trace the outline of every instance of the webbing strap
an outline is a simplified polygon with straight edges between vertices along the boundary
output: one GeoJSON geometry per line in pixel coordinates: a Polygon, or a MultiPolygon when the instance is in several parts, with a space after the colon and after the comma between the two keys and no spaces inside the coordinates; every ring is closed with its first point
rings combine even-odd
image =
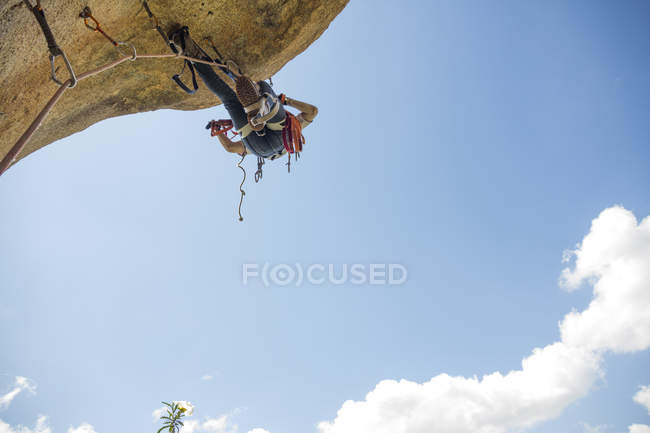
{"type": "Polygon", "coordinates": [[[32,7],[28,0],[23,0],[26,5],[31,11],[34,15],[37,21],[41,28],[47,42],[48,48],[52,56],[58,56],[62,54],[62,52],[56,41],[47,21],[43,10],[40,4],[40,0],[37,5],[32,7]]]}
{"type": "Polygon", "coordinates": [[[262,101],[261,99],[249,105],[243,108],[246,113],[248,113],[252,111],[257,110],[261,107],[262,101]]]}
{"type": "Polygon", "coordinates": [[[284,129],[285,125],[286,124],[284,118],[282,121],[274,123],[267,123],[266,126],[270,129],[276,131],[280,131],[284,129]]]}
{"type": "Polygon", "coordinates": [[[182,81],[180,77],[182,73],[173,75],[172,80],[183,90],[190,95],[195,93],[198,89],[198,84],[196,79],[196,75],[194,65],[188,60],[184,60],[184,66],[188,67],[191,73],[192,83],[193,88],[191,89],[186,85],[182,81]]]}
{"type": "Polygon", "coordinates": [[[249,134],[250,135],[253,130],[250,124],[248,123],[246,123],[241,129],[237,130],[237,132],[242,138],[246,138],[249,134]]]}

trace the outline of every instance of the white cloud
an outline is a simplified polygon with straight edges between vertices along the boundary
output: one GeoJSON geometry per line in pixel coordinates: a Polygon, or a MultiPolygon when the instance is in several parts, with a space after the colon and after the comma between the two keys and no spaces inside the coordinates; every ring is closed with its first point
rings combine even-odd
{"type": "Polygon", "coordinates": [[[634,395],[633,400],[637,403],[643,406],[648,410],[648,414],[650,415],[650,386],[641,386],[641,389],[634,395]]]}
{"type": "Polygon", "coordinates": [[[96,433],[93,426],[87,423],[82,423],[81,425],[75,428],[72,427],[68,428],[68,433],[96,433]]]}
{"type": "Polygon", "coordinates": [[[571,345],[584,347],[594,350],[610,350],[616,352],[628,352],[644,350],[650,347],[650,217],[638,224],[632,213],[620,207],[615,207],[603,211],[599,217],[593,221],[590,233],[585,237],[582,243],[574,253],[576,257],[575,269],[565,269],[562,274],[561,283],[567,287],[576,288],[584,281],[593,282],[594,296],[588,308],[582,312],[572,312],[565,317],[560,326],[563,341],[571,345]]]}
{"type": "MultiPolygon", "coordinates": [[[[12,427],[12,426],[0,420],[0,433],[53,433],[49,425],[47,416],[39,415],[33,429],[20,425],[12,427]]],[[[72,427],[68,428],[68,433],[96,433],[92,425],[83,422],[79,427],[76,428],[72,427]]]]}
{"type": "Polygon", "coordinates": [[[586,423],[581,423],[582,428],[583,426],[583,431],[586,433],[602,433],[606,432],[609,428],[609,426],[607,425],[603,425],[591,426],[590,424],[586,423]]]}
{"type": "Polygon", "coordinates": [[[227,414],[217,418],[207,418],[201,425],[201,430],[206,432],[215,433],[225,433],[227,430],[230,423],[227,414]]]}
{"type": "Polygon", "coordinates": [[[193,433],[198,432],[199,428],[200,428],[200,424],[198,421],[194,420],[186,420],[185,422],[184,420],[184,425],[181,429],[180,433],[193,433]]]}
{"type": "Polygon", "coordinates": [[[29,379],[18,375],[15,379],[13,387],[10,391],[0,397],[0,409],[7,408],[13,400],[17,395],[24,391],[35,393],[36,387],[34,383],[29,379]]]}
{"type": "MultiPolygon", "coordinates": [[[[605,209],[593,222],[590,232],[572,254],[576,257],[575,268],[563,270],[561,282],[564,287],[576,288],[586,281],[594,285],[594,299],[585,311],[569,313],[560,324],[562,340],[535,351],[523,360],[521,369],[504,374],[495,373],[478,378],[453,377],[441,374],[422,384],[404,380],[384,380],[361,401],[346,401],[333,421],[320,423],[318,428],[321,433],[428,433],[434,431],[449,433],[501,433],[524,430],[534,425],[558,416],[568,405],[587,394],[600,375],[600,362],[603,351],[626,352],[646,349],[650,344],[650,217],[638,225],[633,213],[619,207],[605,209]]],[[[645,433],[637,424],[635,433],[645,433]]]]}
{"type": "Polygon", "coordinates": [[[650,433],[650,426],[646,425],[638,424],[634,424],[629,426],[629,433],[650,433]]]}
{"type": "Polygon", "coordinates": [[[157,422],[159,421],[161,416],[162,416],[166,413],[168,408],[166,407],[160,407],[162,408],[155,409],[152,413],[152,420],[153,422],[157,422]]]}
{"type": "Polygon", "coordinates": [[[181,429],[181,433],[236,433],[238,430],[238,426],[232,422],[232,417],[229,415],[222,415],[217,417],[205,417],[202,421],[198,420],[189,420],[183,419],[184,425],[181,429]]]}
{"type": "Polygon", "coordinates": [[[248,433],[271,433],[266,430],[261,428],[254,428],[254,429],[249,431],[248,433]]]}
{"type": "Polygon", "coordinates": [[[51,433],[51,429],[47,423],[47,416],[39,415],[37,419],[36,423],[33,429],[20,425],[13,427],[6,423],[0,420],[0,433],[51,433]]]}
{"type": "Polygon", "coordinates": [[[585,395],[599,375],[599,358],[591,352],[578,348],[573,348],[561,343],[556,343],[537,350],[522,362],[522,369],[503,375],[498,372],[479,378],[452,377],[445,374],[440,375],[423,384],[403,380],[399,381],[387,380],[382,382],[360,402],[346,401],[334,421],[319,424],[319,430],[323,433],[426,433],[433,431],[452,433],[470,432],[475,433],[498,433],[530,427],[538,422],[558,416],[567,405],[585,395]]]}
{"type": "Polygon", "coordinates": [[[201,380],[205,381],[209,381],[214,379],[214,376],[210,374],[206,374],[201,377],[201,380]]]}

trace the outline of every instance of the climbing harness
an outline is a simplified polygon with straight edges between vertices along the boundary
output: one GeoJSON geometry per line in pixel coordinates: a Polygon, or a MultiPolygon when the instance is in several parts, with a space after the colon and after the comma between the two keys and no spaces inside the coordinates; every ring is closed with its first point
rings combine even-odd
{"type": "Polygon", "coordinates": [[[41,5],[41,0],[36,0],[36,5],[32,6],[29,0],[22,0],[27,7],[34,15],[37,21],[40,26],[46,40],[50,54],[49,57],[51,68],[51,77],[54,82],[61,86],[64,84],[58,78],[56,74],[55,59],[59,56],[63,58],[66,67],[70,76],[70,81],[68,85],[71,88],[75,86],[77,82],[77,78],[71,64],[63,50],[57,44],[53,34],[45,16],[44,11],[41,5]]]}
{"type": "Polygon", "coordinates": [[[257,132],[266,125],[273,129],[278,130],[279,124],[276,128],[274,124],[266,123],[270,120],[279,112],[280,105],[275,97],[267,92],[256,102],[248,106],[244,107],[244,109],[247,114],[258,110],[254,115],[249,116],[249,123],[251,124],[251,128],[257,132]]]}
{"type": "Polygon", "coordinates": [[[97,19],[93,16],[90,8],[86,6],[79,15],[80,18],[83,18],[85,26],[91,31],[99,33],[105,37],[122,55],[127,55],[119,48],[122,46],[129,46],[132,52],[131,55],[131,60],[133,61],[137,58],[137,53],[134,45],[133,44],[117,41],[110,36],[102,29],[101,25],[97,19]],[[94,24],[94,26],[89,23],[90,19],[94,24]]]}

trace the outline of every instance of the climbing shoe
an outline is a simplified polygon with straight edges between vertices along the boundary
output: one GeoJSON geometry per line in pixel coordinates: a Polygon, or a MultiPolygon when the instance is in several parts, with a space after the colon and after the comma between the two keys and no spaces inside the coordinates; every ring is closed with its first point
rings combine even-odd
{"type": "Polygon", "coordinates": [[[236,93],[239,100],[247,114],[250,126],[256,131],[260,131],[265,127],[264,123],[260,124],[256,124],[251,121],[260,111],[264,101],[260,95],[258,85],[251,79],[243,75],[236,78],[235,85],[236,93]]]}
{"type": "Polygon", "coordinates": [[[259,109],[259,104],[261,97],[258,86],[253,80],[243,75],[236,78],[235,86],[237,97],[247,112],[252,112],[259,109]]]}
{"type": "Polygon", "coordinates": [[[235,90],[240,103],[244,106],[244,110],[248,116],[248,122],[255,132],[264,129],[264,124],[254,124],[251,120],[258,114],[263,103],[263,99],[260,95],[259,89],[254,81],[244,75],[240,75],[235,82],[235,90]]]}

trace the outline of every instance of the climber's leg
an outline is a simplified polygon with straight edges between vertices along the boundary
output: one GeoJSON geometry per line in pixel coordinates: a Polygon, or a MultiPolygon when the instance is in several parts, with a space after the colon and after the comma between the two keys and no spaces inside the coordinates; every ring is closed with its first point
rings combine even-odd
{"type": "Polygon", "coordinates": [[[236,129],[240,129],[246,125],[248,121],[247,116],[242,106],[233,90],[218,76],[210,65],[198,63],[194,63],[195,68],[199,76],[203,82],[222,102],[232,119],[236,129]]]}
{"type": "MultiPolygon", "coordinates": [[[[205,85],[219,98],[230,115],[236,129],[240,129],[248,123],[247,116],[234,91],[217,74],[212,66],[206,64],[193,62],[194,68],[205,85]]],[[[174,31],[170,34],[170,38],[178,48],[182,48],[184,55],[205,60],[211,60],[207,55],[190,36],[187,26],[174,31]]]]}

